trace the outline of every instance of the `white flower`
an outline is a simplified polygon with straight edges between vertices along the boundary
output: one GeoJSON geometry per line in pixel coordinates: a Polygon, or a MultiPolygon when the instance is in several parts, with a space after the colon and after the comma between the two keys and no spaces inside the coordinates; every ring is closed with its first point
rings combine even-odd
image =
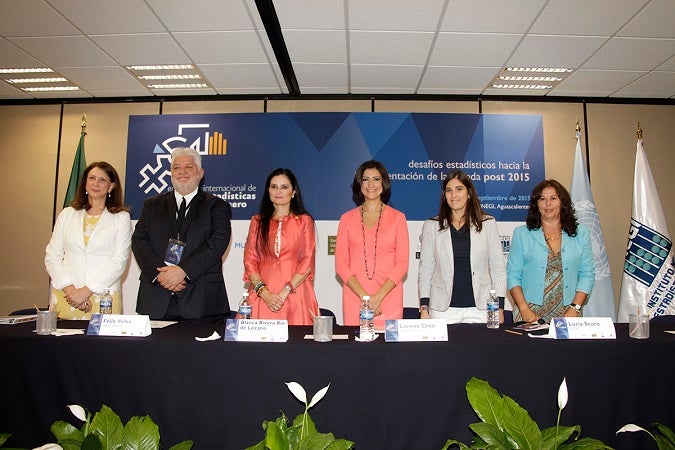
{"type": "Polygon", "coordinates": [[[72,404],[74,405],[67,405],[73,415],[80,420],[84,422],[88,421],[87,420],[87,416],[86,412],[83,407],[79,406],[81,405],[76,405],[72,404]]]}
{"type": "Polygon", "coordinates": [[[63,450],[63,449],[60,445],[53,443],[49,443],[44,445],[33,449],[34,450],[63,450]]]}
{"type": "Polygon", "coordinates": [[[564,409],[567,403],[568,399],[568,391],[566,383],[566,378],[563,378],[563,380],[559,388],[558,395],[558,405],[560,410],[564,409]]]}
{"type": "Polygon", "coordinates": [[[299,383],[295,382],[288,382],[290,383],[285,383],[291,392],[297,399],[305,404],[307,403],[307,399],[305,390],[304,389],[299,383]]]}
{"type": "Polygon", "coordinates": [[[629,432],[644,431],[648,433],[649,433],[647,430],[637,425],[633,424],[626,424],[620,429],[615,433],[617,434],[623,432],[629,432]]]}
{"type": "Polygon", "coordinates": [[[311,402],[307,405],[307,395],[305,390],[299,383],[295,382],[289,382],[284,384],[286,384],[288,388],[295,397],[306,405],[306,409],[310,408],[317,404],[326,394],[330,384],[320,390],[312,397],[311,402]]]}

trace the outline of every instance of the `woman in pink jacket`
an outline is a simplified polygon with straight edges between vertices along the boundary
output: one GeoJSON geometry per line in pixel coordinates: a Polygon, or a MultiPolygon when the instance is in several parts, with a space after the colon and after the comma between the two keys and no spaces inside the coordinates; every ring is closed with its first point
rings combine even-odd
{"type": "Polygon", "coordinates": [[[375,310],[375,329],[384,330],[384,320],[403,318],[403,290],[402,281],[408,270],[409,244],[407,224],[405,215],[387,204],[391,195],[391,182],[388,172],[381,162],[370,160],[360,165],[355,174],[352,188],[354,201],[359,206],[343,214],[339,221],[335,253],[336,271],[343,284],[343,321],[345,326],[359,325],[359,312],[363,296],[369,296],[371,309],[375,310]]]}

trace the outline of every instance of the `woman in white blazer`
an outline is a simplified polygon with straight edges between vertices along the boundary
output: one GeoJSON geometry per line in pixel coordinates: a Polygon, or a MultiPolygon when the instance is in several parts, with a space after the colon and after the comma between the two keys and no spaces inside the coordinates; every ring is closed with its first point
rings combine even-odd
{"type": "Polygon", "coordinates": [[[107,162],[95,162],[87,167],[78,185],[74,200],[59,214],[49,243],[46,248],[45,265],[51,281],[50,309],[56,309],[60,319],[89,319],[92,313],[100,312],[99,295],[109,288],[113,297],[113,313],[122,313],[121,277],[126,268],[129,257],[132,231],[129,212],[123,203],[123,192],[116,170],[107,162]]]}
{"type": "Polygon", "coordinates": [[[500,300],[500,316],[503,322],[503,300],[506,290],[506,276],[504,259],[496,221],[482,210],[476,190],[469,176],[461,171],[454,171],[443,181],[442,192],[438,217],[426,221],[423,225],[418,280],[421,318],[445,319],[449,323],[485,323],[487,319],[486,302],[490,290],[495,290],[500,300]]]}

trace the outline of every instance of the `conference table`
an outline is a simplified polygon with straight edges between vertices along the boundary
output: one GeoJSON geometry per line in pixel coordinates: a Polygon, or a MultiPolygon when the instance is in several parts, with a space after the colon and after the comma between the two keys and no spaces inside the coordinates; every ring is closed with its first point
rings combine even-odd
{"type": "MultiPolygon", "coordinates": [[[[125,422],[132,416],[149,415],[159,427],[163,449],[187,439],[193,440],[195,449],[242,449],[263,440],[262,420],[276,420],[282,411],[292,419],[304,409],[283,383],[295,380],[305,388],[309,397],[330,383],[326,397],[309,411],[319,431],[355,441],[357,450],[398,449],[440,449],[450,437],[469,443],[472,437],[469,425],[479,421],[468,402],[464,385],[473,376],[487,381],[501,393],[509,396],[525,408],[542,429],[556,424],[557,391],[565,377],[570,399],[562,413],[561,425],[581,425],[581,436],[597,438],[617,449],[653,448],[646,433],[615,433],[623,424],[632,423],[647,427],[654,421],[674,426],[675,410],[674,335],[667,333],[675,324],[652,324],[650,339],[640,340],[628,338],[627,324],[616,324],[616,340],[559,340],[537,339],[479,325],[448,325],[448,342],[385,342],[383,336],[370,343],[356,342],[354,328],[335,326],[334,333],[349,338],[320,343],[305,338],[312,327],[289,327],[288,342],[229,342],[221,339],[201,342],[194,337],[208,337],[215,331],[224,336],[224,325],[179,323],[153,331],[149,337],[67,336],[39,336],[34,333],[35,323],[0,326],[2,373],[0,384],[0,432],[13,434],[6,447],[33,447],[55,441],[48,428],[59,419],[81,426],[65,405],[78,404],[93,412],[108,404],[125,422]]],[[[59,321],[58,328],[86,329],[87,321],[59,321]]]]}

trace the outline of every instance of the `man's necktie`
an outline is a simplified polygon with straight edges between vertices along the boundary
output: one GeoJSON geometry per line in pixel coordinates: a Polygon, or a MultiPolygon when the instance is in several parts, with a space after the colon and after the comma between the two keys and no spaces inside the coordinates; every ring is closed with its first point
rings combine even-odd
{"type": "Polygon", "coordinates": [[[179,229],[180,229],[185,219],[186,212],[187,208],[186,201],[185,197],[183,197],[178,211],[178,216],[177,220],[179,229]]]}

